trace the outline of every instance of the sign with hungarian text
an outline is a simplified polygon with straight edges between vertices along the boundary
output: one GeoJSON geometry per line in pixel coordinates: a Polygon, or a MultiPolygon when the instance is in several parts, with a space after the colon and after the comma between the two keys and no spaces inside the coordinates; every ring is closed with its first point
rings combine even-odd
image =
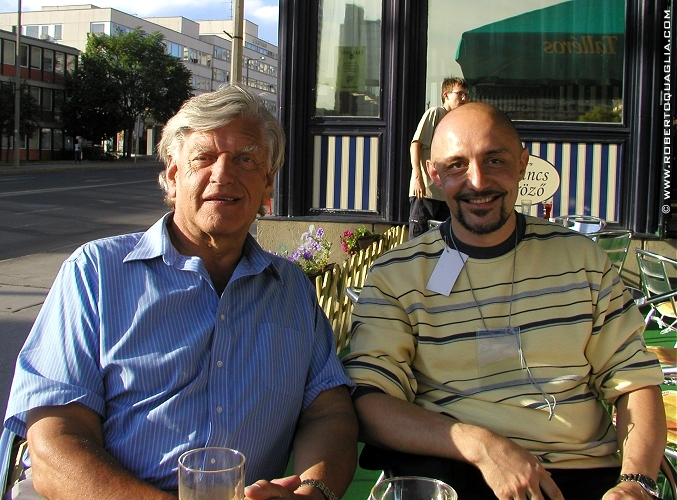
{"type": "Polygon", "coordinates": [[[517,206],[521,205],[522,200],[530,200],[532,204],[540,203],[552,197],[559,188],[560,184],[560,178],[559,174],[553,165],[540,157],[530,156],[523,180],[519,182],[518,191],[518,196],[516,202],[517,206]]]}

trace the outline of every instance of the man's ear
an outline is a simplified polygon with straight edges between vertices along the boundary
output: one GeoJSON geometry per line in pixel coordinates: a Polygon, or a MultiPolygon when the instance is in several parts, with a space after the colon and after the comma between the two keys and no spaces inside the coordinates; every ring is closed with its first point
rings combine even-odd
{"type": "Polygon", "coordinates": [[[266,180],[265,189],[265,194],[267,198],[270,198],[270,195],[274,186],[274,183],[275,173],[269,173],[265,175],[266,180]]]}
{"type": "Polygon", "coordinates": [[[266,206],[271,198],[271,193],[274,185],[274,181],[275,173],[269,173],[265,175],[266,183],[262,197],[261,204],[258,213],[259,215],[263,216],[267,215],[266,206]]]}
{"type": "Polygon", "coordinates": [[[523,180],[524,178],[530,155],[529,151],[527,148],[523,148],[520,159],[520,172],[519,170],[520,179],[523,180]]]}
{"type": "Polygon", "coordinates": [[[431,160],[426,160],[426,167],[429,175],[431,179],[436,186],[441,189],[442,187],[442,183],[439,174],[431,160]]]}
{"type": "Polygon", "coordinates": [[[172,157],[170,157],[166,169],[167,192],[168,198],[176,198],[176,178],[178,171],[178,166],[176,160],[172,157]]]}

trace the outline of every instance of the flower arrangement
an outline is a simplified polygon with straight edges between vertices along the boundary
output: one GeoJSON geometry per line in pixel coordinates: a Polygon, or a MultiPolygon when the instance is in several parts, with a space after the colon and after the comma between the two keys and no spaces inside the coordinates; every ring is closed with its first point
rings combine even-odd
{"type": "Polygon", "coordinates": [[[358,239],[367,236],[371,236],[373,233],[367,229],[363,224],[353,231],[349,229],[343,232],[340,238],[342,248],[343,252],[345,252],[351,255],[355,254],[359,249],[358,239]]]}
{"type": "Polygon", "coordinates": [[[325,233],[322,227],[315,229],[314,225],[310,225],[309,230],[301,235],[300,244],[296,250],[286,259],[296,263],[307,275],[311,275],[319,273],[328,265],[331,247],[331,242],[325,239],[325,233]]]}

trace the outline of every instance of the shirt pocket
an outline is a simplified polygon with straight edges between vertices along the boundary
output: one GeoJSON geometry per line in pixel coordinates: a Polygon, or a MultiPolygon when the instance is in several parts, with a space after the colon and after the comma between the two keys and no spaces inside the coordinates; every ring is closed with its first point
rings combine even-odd
{"type": "Polygon", "coordinates": [[[267,388],[275,392],[295,397],[303,397],[312,351],[312,342],[299,331],[272,323],[258,323],[257,328],[257,351],[259,378],[267,388]]]}

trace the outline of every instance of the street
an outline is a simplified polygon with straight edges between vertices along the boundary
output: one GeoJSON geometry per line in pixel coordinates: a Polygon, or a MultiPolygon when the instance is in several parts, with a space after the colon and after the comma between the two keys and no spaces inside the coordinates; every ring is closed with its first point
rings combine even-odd
{"type": "Polygon", "coordinates": [[[169,209],[164,205],[162,192],[157,183],[157,175],[162,166],[158,163],[147,167],[121,168],[105,170],[87,170],[0,175],[0,335],[3,345],[3,353],[0,357],[0,414],[4,416],[16,356],[64,259],[81,244],[97,238],[145,230],[169,209]]]}

